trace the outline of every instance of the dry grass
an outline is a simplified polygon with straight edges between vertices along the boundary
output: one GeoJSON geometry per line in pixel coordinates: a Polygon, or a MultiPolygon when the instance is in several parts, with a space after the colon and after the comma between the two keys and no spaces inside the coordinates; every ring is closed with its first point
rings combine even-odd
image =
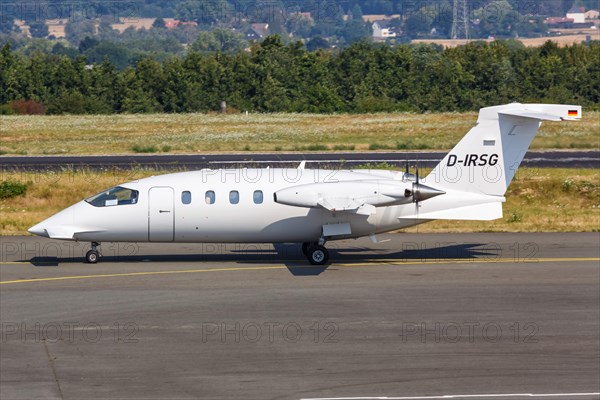
{"type": "MultiPolygon", "coordinates": [[[[600,175],[597,169],[520,169],[507,194],[507,201],[504,205],[504,218],[495,221],[483,222],[451,221],[437,221],[409,229],[408,232],[459,232],[478,231],[508,232],[569,231],[600,231],[600,175]]],[[[26,229],[66,207],[103,189],[128,181],[156,174],[158,171],[141,171],[89,172],[33,173],[3,173],[0,180],[14,180],[29,184],[26,195],[15,198],[0,200],[0,235],[17,235],[26,234],[26,229]]]]}
{"type": "MultiPolygon", "coordinates": [[[[112,115],[108,116],[0,116],[0,154],[114,154],[133,153],[135,146],[180,153],[235,151],[306,151],[321,145],[330,150],[343,145],[360,151],[372,148],[409,149],[432,149],[449,150],[474,125],[477,115],[472,113],[414,114],[408,113],[360,115],[262,114],[241,115],[197,114],[112,115]]],[[[598,132],[600,125],[600,112],[588,112],[581,121],[564,123],[545,123],[531,145],[535,149],[566,148],[600,148],[598,132]]]]}
{"type": "Polygon", "coordinates": [[[520,168],[506,195],[507,202],[503,204],[504,218],[493,221],[450,221],[440,220],[405,230],[409,232],[562,232],[600,231],[600,172],[595,169],[562,169],[540,168],[520,168]]]}

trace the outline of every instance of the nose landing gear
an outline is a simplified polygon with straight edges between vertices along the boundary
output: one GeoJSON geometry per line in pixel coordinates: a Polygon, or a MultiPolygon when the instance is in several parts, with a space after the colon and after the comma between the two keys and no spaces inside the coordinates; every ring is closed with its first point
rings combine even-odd
{"type": "Polygon", "coordinates": [[[91,245],[91,250],[89,250],[86,254],[86,262],[92,264],[97,263],[100,257],[100,254],[97,248],[100,244],[97,242],[92,242],[91,245]]]}

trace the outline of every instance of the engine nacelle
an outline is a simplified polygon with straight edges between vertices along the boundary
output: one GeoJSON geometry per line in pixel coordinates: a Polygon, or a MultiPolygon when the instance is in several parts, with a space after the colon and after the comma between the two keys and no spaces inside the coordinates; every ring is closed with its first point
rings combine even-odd
{"type": "Polygon", "coordinates": [[[342,182],[319,183],[300,185],[278,191],[274,194],[274,200],[278,203],[292,206],[305,207],[321,207],[330,208],[324,205],[330,204],[337,210],[345,210],[354,209],[364,204],[368,204],[376,207],[412,203],[412,194],[407,197],[407,193],[412,193],[412,183],[397,181],[340,181],[342,182]]]}

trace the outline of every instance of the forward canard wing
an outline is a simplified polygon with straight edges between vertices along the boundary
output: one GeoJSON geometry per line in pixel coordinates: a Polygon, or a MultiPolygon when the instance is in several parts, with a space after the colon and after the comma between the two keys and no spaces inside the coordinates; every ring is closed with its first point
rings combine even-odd
{"type": "Polygon", "coordinates": [[[104,232],[104,229],[67,225],[51,225],[46,227],[39,224],[28,229],[29,232],[40,236],[44,236],[52,239],[69,240],[78,240],[77,235],[85,233],[87,234],[104,232]]]}

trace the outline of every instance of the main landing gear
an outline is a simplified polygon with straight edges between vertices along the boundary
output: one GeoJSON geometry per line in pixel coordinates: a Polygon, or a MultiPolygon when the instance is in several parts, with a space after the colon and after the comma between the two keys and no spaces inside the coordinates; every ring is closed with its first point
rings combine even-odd
{"type": "Polygon", "coordinates": [[[92,264],[97,263],[100,257],[100,254],[97,248],[100,244],[97,242],[92,242],[91,245],[91,250],[89,250],[86,254],[86,262],[92,264]]]}
{"type": "Polygon", "coordinates": [[[304,242],[302,245],[302,251],[312,265],[324,265],[328,263],[329,258],[329,254],[327,249],[319,242],[304,242]]]}

